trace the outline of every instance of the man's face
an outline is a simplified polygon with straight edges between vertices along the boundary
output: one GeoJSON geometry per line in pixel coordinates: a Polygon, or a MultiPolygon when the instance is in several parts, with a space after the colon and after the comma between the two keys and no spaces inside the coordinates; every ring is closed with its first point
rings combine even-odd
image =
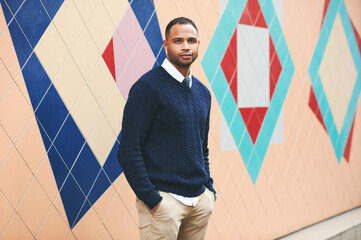
{"type": "Polygon", "coordinates": [[[191,65],[196,59],[198,55],[198,50],[199,44],[198,35],[196,29],[190,24],[175,24],[170,30],[170,31],[163,43],[165,49],[167,53],[168,60],[179,70],[182,69],[189,69],[191,65]]]}

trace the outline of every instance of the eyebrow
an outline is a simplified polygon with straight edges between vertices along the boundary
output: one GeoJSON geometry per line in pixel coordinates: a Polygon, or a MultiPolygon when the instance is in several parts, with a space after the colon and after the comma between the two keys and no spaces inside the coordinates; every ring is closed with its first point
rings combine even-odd
{"type": "Polygon", "coordinates": [[[197,38],[195,37],[184,38],[180,37],[176,37],[171,39],[172,40],[177,40],[188,39],[197,40],[197,38]]]}

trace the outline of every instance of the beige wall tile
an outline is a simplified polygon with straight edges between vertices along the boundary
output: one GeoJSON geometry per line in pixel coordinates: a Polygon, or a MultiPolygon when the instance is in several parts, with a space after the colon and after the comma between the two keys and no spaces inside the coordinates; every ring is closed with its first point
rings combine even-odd
{"type": "Polygon", "coordinates": [[[103,3],[107,11],[113,22],[114,26],[118,26],[118,25],[120,22],[125,13],[125,12],[130,6],[129,7],[129,2],[126,0],[102,0],[103,3]]]}
{"type": "MultiPolygon", "coordinates": [[[[70,229],[64,207],[61,199],[60,194],[58,194],[54,202],[53,201],[54,205],[53,205],[58,213],[62,218],[64,222],[68,227],[70,229]]],[[[70,239],[74,239],[76,238],[72,238],[70,239]]]]}
{"type": "Polygon", "coordinates": [[[14,207],[16,207],[27,188],[33,176],[23,160],[22,161],[21,157],[15,148],[11,153],[2,169],[0,173],[0,188],[2,192],[6,197],[10,204],[14,207]]]}
{"type": "MultiPolygon", "coordinates": [[[[134,220],[137,224],[138,223],[137,218],[138,217],[137,213],[137,209],[135,208],[136,196],[127,181],[123,181],[117,190],[118,194],[116,197],[120,198],[122,203],[123,203],[128,210],[132,219],[133,222],[134,220]]],[[[120,178],[120,181],[123,176],[125,178],[124,174],[122,174],[120,178]]]]}
{"type": "Polygon", "coordinates": [[[1,211],[0,218],[0,232],[2,232],[5,228],[14,212],[14,210],[7,200],[4,195],[0,192],[0,213],[1,211]]]}
{"type": "Polygon", "coordinates": [[[229,211],[226,207],[225,204],[225,200],[221,194],[219,194],[215,203],[211,218],[212,223],[213,222],[216,229],[219,234],[219,235],[223,235],[224,230],[225,226],[225,221],[228,219],[229,215],[229,211]]]}
{"type": "Polygon", "coordinates": [[[81,131],[85,139],[87,139],[92,129],[93,129],[100,114],[100,109],[94,97],[88,87],[86,87],[88,86],[84,87],[72,110],[71,109],[71,114],[73,118],[77,124],[78,127],[81,131]]]}
{"type": "Polygon", "coordinates": [[[129,221],[128,225],[126,226],[124,230],[121,234],[121,239],[140,239],[140,237],[139,230],[137,224],[138,226],[138,221],[135,222],[134,219],[133,221],[129,221]]]}
{"type": "Polygon", "coordinates": [[[110,210],[104,220],[103,223],[110,233],[113,239],[120,239],[121,235],[125,231],[129,221],[131,221],[131,218],[128,211],[120,199],[116,197],[112,203],[110,210]]]}
{"type": "Polygon", "coordinates": [[[157,16],[159,23],[162,36],[164,40],[164,35],[165,29],[168,23],[173,19],[178,16],[180,16],[179,12],[174,2],[170,1],[157,1],[159,2],[154,2],[157,16]]]}
{"type": "Polygon", "coordinates": [[[103,114],[101,114],[96,123],[88,138],[88,143],[90,147],[95,155],[100,165],[103,166],[115,142],[117,136],[114,134],[109,124],[105,118],[103,114]]]}
{"type": "Polygon", "coordinates": [[[263,207],[258,194],[257,193],[253,196],[252,200],[252,204],[251,209],[253,210],[249,210],[249,206],[247,206],[247,210],[249,211],[256,226],[257,232],[261,239],[273,239],[273,232],[270,224],[268,223],[272,220],[272,216],[268,216],[265,212],[264,207],[263,207]]]}
{"type": "Polygon", "coordinates": [[[114,132],[117,136],[120,132],[122,123],[123,111],[125,105],[125,101],[117,86],[113,87],[113,92],[110,98],[106,104],[103,110],[103,112],[106,118],[110,124],[114,132]]]}
{"type": "Polygon", "coordinates": [[[0,37],[1,35],[6,27],[7,27],[7,25],[4,15],[3,16],[2,6],[0,6],[0,37]]]}
{"type": "Polygon", "coordinates": [[[121,187],[124,182],[128,182],[127,181],[124,174],[120,174],[120,176],[113,182],[113,186],[115,190],[116,190],[119,195],[120,193],[121,187]]]}
{"type": "Polygon", "coordinates": [[[0,155],[0,170],[7,159],[11,151],[14,147],[14,145],[11,141],[9,137],[0,124],[0,144],[1,148],[0,155]]]}
{"type": "Polygon", "coordinates": [[[28,104],[24,97],[18,88],[14,83],[9,90],[6,96],[3,100],[0,106],[0,122],[10,138],[15,143],[20,136],[23,130],[27,125],[30,119],[33,114],[32,108],[28,104]]]}
{"type": "Polygon", "coordinates": [[[12,84],[13,84],[13,80],[10,74],[3,63],[3,62],[0,58],[0,102],[1,102],[4,96],[7,92],[12,84]]]}
{"type": "Polygon", "coordinates": [[[32,106],[30,98],[28,92],[23,75],[20,73],[15,80],[14,80],[16,84],[22,93],[22,94],[27,102],[28,102],[29,106],[32,106]]]}
{"type": "Polygon", "coordinates": [[[100,52],[103,53],[113,35],[115,31],[115,25],[113,24],[111,19],[105,7],[102,2],[103,1],[100,1],[87,23],[87,26],[100,52]]]}
{"type": "Polygon", "coordinates": [[[3,233],[2,238],[5,239],[16,239],[29,240],[34,239],[33,235],[30,232],[26,227],[25,225],[16,213],[15,213],[12,217],[4,232],[3,233]]]}
{"type": "Polygon", "coordinates": [[[77,239],[93,239],[96,235],[102,224],[102,223],[92,207],[88,211],[79,222],[75,226],[72,231],[74,235],[77,239]]]}
{"type": "MultiPolygon", "coordinates": [[[[202,36],[207,36],[212,37],[216,28],[217,27],[220,16],[219,15],[219,3],[215,5],[210,1],[208,1],[202,9],[200,13],[201,23],[202,21],[201,27],[203,24],[201,35],[202,39],[204,39],[202,36]],[[209,17],[209,16],[213,16],[213,17],[209,17]],[[205,28],[203,31],[203,27],[205,28]],[[218,17],[214,17],[214,16],[216,16],[218,17]]],[[[207,42],[205,42],[201,44],[206,44],[203,46],[207,46],[207,42]]]]}
{"type": "Polygon", "coordinates": [[[225,227],[223,232],[222,239],[229,239],[236,238],[234,239],[240,238],[240,235],[237,231],[236,226],[235,228],[236,223],[232,221],[233,220],[229,217],[226,219],[224,219],[225,227]]]}
{"type": "Polygon", "coordinates": [[[76,239],[73,233],[71,232],[70,232],[67,237],[66,240],[76,240],[76,239]]]}
{"type": "Polygon", "coordinates": [[[182,5],[179,8],[179,15],[182,16],[192,19],[195,23],[197,25],[199,18],[199,12],[197,8],[195,2],[197,1],[189,0],[184,0],[186,1],[182,1],[182,5]]]}
{"type": "Polygon", "coordinates": [[[66,239],[67,236],[70,230],[69,228],[57,211],[56,208],[52,207],[49,212],[41,228],[37,234],[36,239],[41,240],[46,240],[51,239],[55,236],[59,239],[66,239]]]}
{"type": "Polygon", "coordinates": [[[48,213],[51,206],[51,203],[43,190],[38,182],[34,179],[27,190],[18,207],[17,208],[17,212],[33,235],[36,235],[48,213]]]}
{"type": "Polygon", "coordinates": [[[69,52],[64,42],[54,24],[50,23],[48,27],[39,41],[34,50],[50,79],[53,80],[64,61],[69,52]]]}
{"type": "Polygon", "coordinates": [[[13,79],[17,79],[16,78],[20,73],[20,69],[16,53],[15,52],[9,30],[7,27],[2,34],[0,36],[0,58],[3,62],[13,79]]]}
{"type": "Polygon", "coordinates": [[[74,0],[74,2],[78,9],[84,21],[87,22],[92,13],[99,2],[101,0],[74,0]]]}
{"type": "MultiPolygon", "coordinates": [[[[108,240],[112,239],[112,238],[108,231],[104,226],[105,225],[101,225],[101,226],[97,233],[96,234],[95,238],[93,239],[98,240],[105,240],[110,239],[108,240]]],[[[127,237],[129,237],[128,235],[127,237]]]]}
{"type": "Polygon", "coordinates": [[[103,194],[96,203],[93,204],[93,207],[97,214],[100,218],[103,221],[108,212],[111,205],[111,204],[116,196],[116,192],[114,188],[114,185],[111,185],[103,194]]]}
{"type": "Polygon", "coordinates": [[[51,202],[53,202],[58,195],[59,193],[55,180],[53,172],[47,155],[45,155],[43,160],[36,173],[36,178],[39,183],[44,190],[51,202]]]}
{"type": "Polygon", "coordinates": [[[99,59],[99,60],[94,70],[88,80],[87,83],[90,89],[98,103],[101,109],[102,109],[111,96],[113,90],[116,86],[116,85],[115,81],[110,72],[103,59],[99,59]]]}
{"type": "Polygon", "coordinates": [[[216,227],[215,227],[213,222],[214,221],[210,220],[208,225],[207,230],[205,237],[205,239],[209,240],[213,240],[220,239],[220,236],[218,232],[216,231],[216,227]]]}
{"type": "MultiPolygon", "coordinates": [[[[237,222],[244,216],[247,211],[246,207],[242,201],[241,197],[239,195],[235,194],[234,197],[234,203],[231,209],[230,213],[230,217],[231,217],[233,221],[237,222]]],[[[241,228],[243,228],[241,224],[236,224],[237,232],[242,233],[243,229],[241,228]]]]}
{"type": "Polygon", "coordinates": [[[307,71],[319,37],[321,24],[324,8],[324,1],[304,1],[300,4],[289,1],[283,1],[283,32],[293,61],[295,65],[295,76],[299,75],[303,77],[308,77],[307,71]],[[298,74],[297,69],[305,69],[298,74]],[[298,61],[299,58],[304,60],[298,61]]]}
{"type": "Polygon", "coordinates": [[[360,1],[346,0],[344,0],[348,14],[355,27],[360,35],[361,33],[361,20],[360,22],[361,16],[361,10],[360,12],[361,7],[361,3],[360,1]]]}
{"type": "Polygon", "coordinates": [[[73,0],[66,0],[62,5],[55,16],[53,22],[56,28],[59,32],[68,49],[71,49],[79,36],[82,30],[85,26],[85,23],[82,18],[73,0]]]}
{"type": "Polygon", "coordinates": [[[16,144],[17,149],[26,163],[29,167],[32,172],[35,173],[46,155],[46,153],[42,138],[39,131],[38,125],[34,116],[32,116],[31,119],[16,144]]]}
{"type": "Polygon", "coordinates": [[[15,82],[21,91],[23,95],[29,104],[31,103],[28,95],[26,86],[22,75],[20,71],[20,68],[12,42],[7,42],[3,40],[8,39],[9,33],[7,27],[5,32],[4,30],[4,38],[2,39],[2,35],[0,32],[0,45],[3,44],[0,47],[0,103],[4,95],[12,83],[15,82]]]}
{"type": "Polygon", "coordinates": [[[72,55],[85,80],[87,80],[91,72],[95,66],[95,65],[100,57],[101,59],[101,54],[97,48],[92,37],[87,29],[85,28],[80,35],[76,43],[71,51],[71,55],[72,55]]]}
{"type": "Polygon", "coordinates": [[[242,229],[244,230],[239,233],[242,235],[243,239],[261,239],[255,227],[256,223],[252,220],[250,214],[249,216],[248,212],[244,212],[246,213],[238,220],[238,224],[243,226],[242,229]]]}
{"type": "Polygon", "coordinates": [[[68,236],[67,236],[66,240],[76,240],[76,238],[72,232],[69,232],[68,236]]]}
{"type": "Polygon", "coordinates": [[[83,77],[78,68],[71,55],[69,55],[66,59],[63,65],[59,71],[57,75],[53,81],[55,87],[62,99],[67,108],[70,110],[78,97],[81,91],[85,84],[83,77]]]}

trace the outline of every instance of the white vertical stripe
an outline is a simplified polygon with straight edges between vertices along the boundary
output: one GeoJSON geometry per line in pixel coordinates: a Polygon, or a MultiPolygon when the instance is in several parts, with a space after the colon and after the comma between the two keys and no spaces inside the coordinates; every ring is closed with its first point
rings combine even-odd
{"type": "MultiPolygon", "coordinates": [[[[283,143],[283,108],[282,108],[275,127],[272,137],[270,141],[270,144],[278,144],[283,143]]],[[[272,0],[276,13],[276,14],[278,17],[279,22],[282,28],[283,22],[283,0],[272,0]]]]}
{"type": "Polygon", "coordinates": [[[229,1],[230,0],[219,0],[219,16],[221,19],[221,15],[222,16],[225,9],[229,1]]]}
{"type": "Polygon", "coordinates": [[[220,120],[221,144],[221,151],[226,151],[233,150],[237,149],[237,146],[232,135],[231,131],[230,131],[223,114],[222,112],[220,115],[220,120]]]}
{"type": "Polygon", "coordinates": [[[282,27],[283,23],[282,25],[283,19],[283,0],[272,0],[273,6],[274,4],[275,11],[279,21],[279,22],[282,27]]]}
{"type": "Polygon", "coordinates": [[[237,27],[237,75],[238,107],[242,108],[261,107],[269,107],[270,92],[270,86],[269,73],[270,69],[269,64],[269,30],[264,28],[257,27],[239,24],[237,27]]]}

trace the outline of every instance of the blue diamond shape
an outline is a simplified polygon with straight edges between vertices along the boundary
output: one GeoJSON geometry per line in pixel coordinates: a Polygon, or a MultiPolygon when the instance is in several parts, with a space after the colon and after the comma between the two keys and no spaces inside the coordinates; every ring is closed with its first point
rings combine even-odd
{"type": "Polygon", "coordinates": [[[329,5],[314,54],[309,67],[309,74],[315,94],[318,103],[328,132],[339,164],[347,142],[347,141],[352,124],[361,88],[361,78],[360,74],[361,66],[361,61],[359,51],[351,24],[347,12],[345,5],[343,0],[333,0],[329,5]],[[336,126],[329,104],[326,98],[326,94],[323,87],[319,73],[319,69],[322,61],[331,32],[337,13],[339,13],[344,30],[347,37],[347,40],[357,72],[357,76],[342,127],[341,132],[338,132],[336,126]]]}
{"type": "MultiPolygon", "coordinates": [[[[5,11],[6,19],[17,55],[23,73],[24,79],[48,156],[68,220],[70,228],[74,228],[90,208],[122,173],[122,169],[118,163],[116,154],[119,146],[119,134],[103,166],[100,165],[91,149],[86,141],[57,91],[32,48],[26,40],[26,38],[32,39],[31,43],[35,46],[50,23],[49,18],[40,19],[36,26],[42,26],[36,34],[24,30],[25,36],[20,28],[25,26],[28,30],[35,26],[29,25],[20,25],[14,20],[5,0],[0,0],[0,4],[5,11]]],[[[149,9],[153,14],[151,20],[147,19],[143,30],[149,29],[145,35],[158,61],[155,65],[165,59],[165,51],[162,45],[162,40],[158,21],[153,3],[148,5],[149,9]]],[[[63,0],[42,0],[52,18],[63,4],[63,0]],[[55,3],[50,6],[51,1],[55,3]]],[[[22,24],[33,17],[34,9],[30,7],[23,7],[19,18],[22,24]]],[[[136,2],[133,2],[132,7],[140,22],[145,19],[142,13],[142,8],[134,8],[136,2]]],[[[19,3],[13,3],[13,8],[18,7],[19,3]]],[[[31,0],[37,2],[40,0],[31,0]]]]}
{"type": "Polygon", "coordinates": [[[253,183],[256,183],[271,138],[291,81],[294,73],[294,66],[273,5],[271,0],[260,0],[259,2],[272,38],[282,66],[282,70],[269,107],[260,130],[256,143],[253,143],[247,129],[230,89],[228,83],[222,70],[220,64],[238,21],[242,14],[247,1],[245,0],[240,1],[230,0],[217,27],[204,56],[202,60],[202,65],[227,123],[253,183]]]}

